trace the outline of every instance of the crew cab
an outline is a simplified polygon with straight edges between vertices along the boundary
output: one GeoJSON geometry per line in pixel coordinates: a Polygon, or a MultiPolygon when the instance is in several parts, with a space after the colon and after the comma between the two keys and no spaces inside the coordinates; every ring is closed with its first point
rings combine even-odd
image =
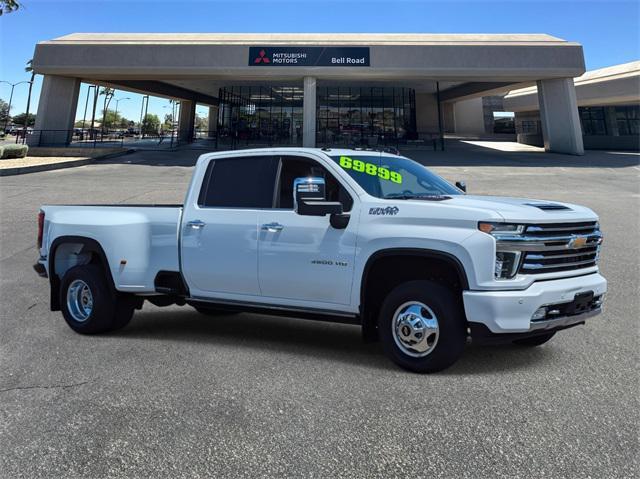
{"type": "Polygon", "coordinates": [[[82,334],[101,333],[124,327],[146,300],[156,305],[188,305],[205,314],[229,314],[249,311],[294,317],[346,322],[361,325],[365,340],[381,340],[387,355],[400,366],[416,372],[434,372],[450,366],[462,355],[466,341],[510,341],[527,347],[543,344],[560,330],[577,325],[601,312],[607,282],[597,271],[602,238],[596,213],[580,205],[520,198],[468,195],[462,182],[453,185],[410,158],[381,151],[336,149],[268,148],[203,154],[198,160],[183,205],[44,205],[39,214],[37,273],[50,279],[51,309],[61,311],[70,328],[82,334]]]}

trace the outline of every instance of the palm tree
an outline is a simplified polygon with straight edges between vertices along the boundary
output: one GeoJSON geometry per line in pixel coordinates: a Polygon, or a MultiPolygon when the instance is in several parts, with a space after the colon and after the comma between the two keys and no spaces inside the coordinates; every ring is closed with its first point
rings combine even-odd
{"type": "Polygon", "coordinates": [[[104,133],[104,129],[106,121],[106,116],[109,104],[115,93],[115,89],[106,87],[103,87],[99,94],[105,96],[104,103],[103,115],[103,119],[101,127],[102,132],[104,133]]]}
{"type": "Polygon", "coordinates": [[[5,13],[10,13],[18,9],[21,5],[17,0],[0,0],[0,16],[5,13]]]}
{"type": "Polygon", "coordinates": [[[35,77],[35,73],[33,69],[33,58],[27,61],[25,68],[25,72],[31,73],[31,78],[29,84],[28,98],[26,108],[26,112],[25,117],[26,119],[23,130],[23,141],[26,142],[27,127],[29,122],[29,112],[31,99],[32,89],[35,77]]]}

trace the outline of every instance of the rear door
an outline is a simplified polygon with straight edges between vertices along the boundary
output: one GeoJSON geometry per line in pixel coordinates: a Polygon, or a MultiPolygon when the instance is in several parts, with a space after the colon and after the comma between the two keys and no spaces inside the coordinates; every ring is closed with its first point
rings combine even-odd
{"type": "Polygon", "coordinates": [[[182,225],[182,270],[192,297],[211,298],[244,299],[248,296],[258,296],[260,292],[257,274],[258,248],[258,214],[261,208],[270,208],[272,204],[277,164],[272,156],[234,156],[210,160],[205,172],[199,194],[191,194],[185,207],[182,225]]]}

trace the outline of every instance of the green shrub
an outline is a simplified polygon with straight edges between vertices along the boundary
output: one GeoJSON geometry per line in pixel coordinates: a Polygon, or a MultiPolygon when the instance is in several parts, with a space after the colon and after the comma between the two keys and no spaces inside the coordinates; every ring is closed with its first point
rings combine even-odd
{"type": "Polygon", "coordinates": [[[12,144],[2,146],[2,153],[0,157],[2,159],[22,158],[26,157],[28,150],[28,146],[26,145],[12,144]]]}
{"type": "Polygon", "coordinates": [[[4,148],[3,146],[0,146],[0,159],[2,159],[3,158],[4,148]]]}

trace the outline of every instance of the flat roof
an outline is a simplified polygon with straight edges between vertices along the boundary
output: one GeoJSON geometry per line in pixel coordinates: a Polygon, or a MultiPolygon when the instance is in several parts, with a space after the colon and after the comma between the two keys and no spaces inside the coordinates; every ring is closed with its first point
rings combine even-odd
{"type": "Polygon", "coordinates": [[[248,45],[418,45],[501,45],[507,46],[544,45],[576,45],[578,44],[545,34],[438,34],[416,33],[74,33],[39,43],[43,44],[55,43],[60,44],[185,44],[248,45]]]}
{"type": "MultiPolygon", "coordinates": [[[[640,76],[640,60],[626,63],[615,65],[585,72],[584,74],[574,79],[574,85],[578,87],[586,84],[607,82],[620,79],[640,76]]],[[[510,98],[537,93],[537,85],[525,88],[517,89],[510,91],[504,98],[510,98]]]]}
{"type": "MultiPolygon", "coordinates": [[[[574,78],[576,97],[578,106],[608,106],[630,104],[636,104],[640,102],[640,61],[635,61],[586,72],[582,75],[574,78]]],[[[526,111],[537,111],[539,107],[537,86],[511,90],[504,98],[504,108],[509,111],[519,112],[526,111]]]]}

